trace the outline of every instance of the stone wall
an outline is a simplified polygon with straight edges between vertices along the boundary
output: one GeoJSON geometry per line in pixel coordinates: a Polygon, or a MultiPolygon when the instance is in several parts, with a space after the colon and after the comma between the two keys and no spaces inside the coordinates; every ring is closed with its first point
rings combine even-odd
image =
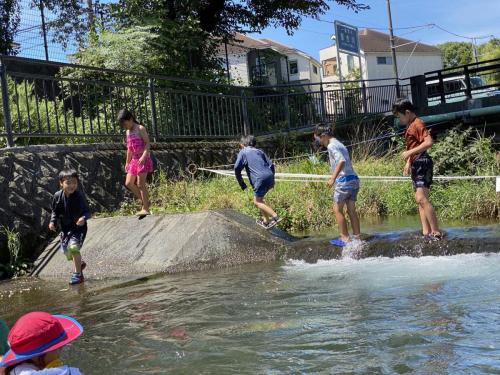
{"type": "MultiPolygon", "coordinates": [[[[6,226],[21,233],[23,251],[26,256],[33,255],[53,234],[48,233],[47,227],[50,214],[51,197],[59,188],[57,174],[63,167],[72,167],[79,172],[82,189],[87,196],[92,212],[108,211],[118,208],[127,192],[123,185],[125,175],[123,170],[125,158],[125,147],[120,144],[96,144],[92,145],[51,145],[20,147],[0,150],[0,226],[6,226]]],[[[187,143],[177,142],[153,145],[152,150],[157,162],[157,168],[164,170],[168,176],[175,176],[186,170],[187,166],[192,163],[202,166],[209,166],[233,163],[238,150],[237,144],[233,142],[197,142],[187,143]]],[[[8,258],[5,236],[0,235],[0,262],[6,262],[8,258]]]]}

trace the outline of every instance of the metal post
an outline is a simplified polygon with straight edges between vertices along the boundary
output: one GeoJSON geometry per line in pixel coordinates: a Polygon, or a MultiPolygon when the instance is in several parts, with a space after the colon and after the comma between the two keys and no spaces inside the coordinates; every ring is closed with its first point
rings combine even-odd
{"type": "Polygon", "coordinates": [[[149,92],[150,99],[151,105],[151,112],[152,124],[153,138],[154,142],[157,142],[159,138],[158,128],[157,123],[157,117],[156,102],[154,86],[153,80],[151,78],[148,80],[149,92]]]}
{"type": "Polygon", "coordinates": [[[246,94],[244,89],[242,89],[241,92],[242,109],[243,121],[243,127],[244,135],[252,134],[251,133],[251,129],[249,121],[248,112],[248,106],[246,94]]]}
{"type": "Polygon", "coordinates": [[[363,110],[364,114],[367,114],[368,112],[367,101],[366,88],[366,84],[364,80],[362,82],[362,86],[361,91],[362,89],[362,94],[363,110]]]}
{"type": "Polygon", "coordinates": [[[326,120],[326,107],[324,93],[323,87],[323,83],[321,81],[320,85],[320,89],[321,105],[321,117],[323,124],[326,120]]]}
{"type": "Polygon", "coordinates": [[[340,89],[343,90],[343,84],[342,82],[343,80],[341,68],[341,61],[340,56],[339,47],[337,39],[337,35],[336,37],[336,46],[337,64],[338,76],[340,83],[340,89]]]}
{"type": "MultiPolygon", "coordinates": [[[[366,84],[363,76],[363,72],[361,54],[361,50],[358,54],[359,67],[361,83],[362,97],[363,113],[366,114],[367,112],[367,107],[366,88],[366,84]]],[[[358,46],[359,44],[359,33],[358,35],[358,46]]]]}
{"type": "Polygon", "coordinates": [[[444,84],[442,74],[442,73],[440,70],[438,73],[438,87],[440,96],[440,100],[441,104],[445,104],[446,102],[444,84]]]}
{"type": "Polygon", "coordinates": [[[231,83],[231,79],[230,70],[228,54],[227,41],[224,42],[225,48],[226,65],[228,81],[229,85],[231,83]]]}
{"type": "Polygon", "coordinates": [[[394,44],[394,37],[393,32],[392,17],[391,13],[390,0],[386,0],[387,5],[387,9],[389,21],[390,44],[392,54],[393,64],[393,68],[396,81],[396,94],[398,98],[400,97],[400,93],[399,80],[397,64],[396,52],[396,48],[394,44]]]}
{"type": "Polygon", "coordinates": [[[469,68],[468,70],[468,66],[464,66],[464,72],[466,88],[465,94],[468,99],[472,99],[471,86],[469,68]]]}
{"type": "Polygon", "coordinates": [[[5,128],[7,147],[13,147],[15,146],[13,138],[12,129],[12,124],[10,108],[9,97],[7,82],[7,77],[6,68],[3,62],[0,59],[0,82],[2,99],[5,128]]]}
{"type": "Polygon", "coordinates": [[[476,40],[477,39],[473,38],[472,39],[473,54],[475,62],[478,63],[479,59],[478,61],[478,53],[477,49],[476,40]]]}
{"type": "Polygon", "coordinates": [[[45,20],[44,13],[44,7],[43,2],[44,1],[40,0],[40,9],[42,28],[43,40],[44,44],[45,56],[46,61],[49,61],[48,47],[47,38],[47,33],[45,20]]]}
{"type": "Polygon", "coordinates": [[[289,100],[288,87],[284,98],[285,104],[284,102],[285,112],[285,117],[287,125],[287,128],[290,132],[291,126],[291,118],[289,104],[289,100]]]}

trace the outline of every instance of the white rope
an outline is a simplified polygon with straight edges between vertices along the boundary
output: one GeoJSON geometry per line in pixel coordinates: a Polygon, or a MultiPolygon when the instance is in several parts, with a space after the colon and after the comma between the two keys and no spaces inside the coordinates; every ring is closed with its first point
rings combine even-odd
{"type": "MultiPolygon", "coordinates": [[[[275,174],[275,181],[300,182],[323,182],[332,176],[328,174],[316,174],[294,173],[287,173],[279,172],[275,174]]],[[[441,181],[464,180],[474,180],[495,179],[499,176],[492,176],[488,175],[476,176],[472,175],[466,176],[443,176],[434,176],[433,180],[441,181]]],[[[384,182],[411,181],[410,177],[400,176],[370,176],[357,176],[362,180],[370,180],[384,182]]],[[[234,177],[235,175],[234,170],[219,170],[199,167],[198,170],[204,171],[228,177],[234,177]]],[[[245,172],[241,172],[244,178],[248,178],[245,172]]]]}

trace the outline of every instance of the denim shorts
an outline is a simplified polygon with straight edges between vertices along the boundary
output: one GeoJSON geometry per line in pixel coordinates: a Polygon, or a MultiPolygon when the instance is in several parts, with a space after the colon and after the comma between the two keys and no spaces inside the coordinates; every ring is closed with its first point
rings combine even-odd
{"type": "Polygon", "coordinates": [[[336,203],[343,203],[349,201],[356,201],[359,190],[359,179],[355,179],[347,182],[336,182],[333,193],[333,201],[336,203]]]}
{"type": "Polygon", "coordinates": [[[255,184],[253,188],[255,197],[263,198],[269,190],[273,188],[274,186],[274,176],[272,176],[264,180],[260,181],[259,181],[255,184]]]}

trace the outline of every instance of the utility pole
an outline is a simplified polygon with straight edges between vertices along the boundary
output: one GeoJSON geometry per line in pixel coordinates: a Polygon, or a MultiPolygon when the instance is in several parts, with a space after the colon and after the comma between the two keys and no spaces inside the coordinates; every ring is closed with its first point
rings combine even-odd
{"type": "Polygon", "coordinates": [[[394,42],[392,19],[391,11],[390,0],[386,0],[387,5],[387,9],[389,21],[390,44],[392,54],[393,66],[394,73],[396,81],[396,94],[399,99],[400,96],[400,92],[399,81],[397,65],[396,52],[396,48],[394,42]]]}
{"type": "Polygon", "coordinates": [[[42,0],[40,0],[39,4],[41,5],[39,7],[40,11],[42,26],[42,31],[45,54],[45,57],[46,61],[49,61],[48,47],[47,38],[47,32],[45,20],[44,11],[44,5],[42,0]]]}
{"type": "Polygon", "coordinates": [[[473,54],[475,62],[478,63],[478,54],[476,40],[475,38],[472,38],[472,42],[473,54]]]}

